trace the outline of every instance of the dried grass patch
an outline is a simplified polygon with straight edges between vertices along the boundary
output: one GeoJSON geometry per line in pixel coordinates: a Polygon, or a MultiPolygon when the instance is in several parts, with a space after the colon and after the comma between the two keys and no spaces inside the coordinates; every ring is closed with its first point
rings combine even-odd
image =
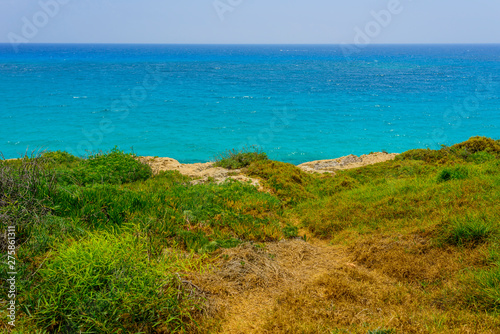
{"type": "Polygon", "coordinates": [[[413,235],[393,237],[382,237],[374,238],[351,247],[355,261],[370,269],[377,270],[391,277],[403,282],[423,284],[424,283],[434,283],[451,276],[464,266],[457,260],[464,255],[452,247],[440,248],[434,247],[426,236],[414,234],[413,235]]]}

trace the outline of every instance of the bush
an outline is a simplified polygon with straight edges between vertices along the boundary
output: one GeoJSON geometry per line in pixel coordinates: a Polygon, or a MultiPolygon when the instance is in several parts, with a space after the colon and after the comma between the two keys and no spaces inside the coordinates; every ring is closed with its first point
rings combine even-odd
{"type": "Polygon", "coordinates": [[[439,150],[423,149],[414,149],[405,152],[397,156],[395,160],[418,160],[423,161],[427,163],[438,163],[442,164],[456,159],[450,152],[449,150],[443,149],[439,150]]]}
{"type": "Polygon", "coordinates": [[[50,152],[47,152],[43,153],[42,157],[50,162],[52,162],[56,164],[61,165],[69,166],[82,160],[82,159],[72,155],[70,153],[62,151],[54,151],[50,152]]]}
{"type": "Polygon", "coordinates": [[[452,146],[453,149],[465,149],[472,154],[479,152],[487,152],[496,155],[500,155],[500,143],[490,138],[477,136],[473,137],[466,141],[452,146]]]}
{"type": "Polygon", "coordinates": [[[459,167],[451,167],[445,168],[439,173],[437,178],[438,182],[444,182],[452,180],[460,180],[465,179],[469,176],[469,172],[468,169],[462,166],[457,166],[459,167]]]}
{"type": "Polygon", "coordinates": [[[259,161],[268,160],[266,153],[262,152],[256,147],[252,147],[250,148],[244,148],[241,150],[232,149],[225,152],[219,155],[214,158],[215,161],[214,166],[229,169],[236,169],[243,168],[249,166],[252,162],[259,161]]]}
{"type": "Polygon", "coordinates": [[[150,166],[138,161],[132,153],[125,153],[115,148],[107,153],[101,153],[95,154],[80,162],[80,166],[75,169],[74,176],[77,181],[83,185],[98,183],[121,184],[142,180],[146,180],[152,176],[152,171],[150,166]]]}
{"type": "Polygon", "coordinates": [[[58,253],[39,273],[41,281],[32,295],[30,306],[35,322],[41,327],[56,332],[62,331],[72,333],[123,333],[150,332],[156,327],[161,326],[164,331],[178,330],[185,324],[189,324],[189,309],[195,310],[200,301],[190,300],[174,272],[189,264],[189,259],[179,260],[174,257],[150,261],[148,254],[148,246],[143,238],[133,235],[113,235],[104,233],[99,235],[94,235],[84,241],[61,246],[58,253]]]}
{"type": "Polygon", "coordinates": [[[494,232],[494,231],[489,223],[482,219],[470,217],[466,217],[452,222],[451,224],[445,226],[442,230],[442,235],[439,237],[446,243],[457,246],[475,246],[487,240],[494,232]]]}

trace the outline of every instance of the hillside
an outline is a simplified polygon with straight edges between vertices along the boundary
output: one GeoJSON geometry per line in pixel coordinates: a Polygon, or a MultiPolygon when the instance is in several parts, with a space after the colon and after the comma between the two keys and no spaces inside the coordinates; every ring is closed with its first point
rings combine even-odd
{"type": "Polygon", "coordinates": [[[1,271],[3,281],[12,278],[8,270],[15,270],[15,298],[10,297],[7,289],[2,289],[2,314],[0,328],[13,333],[457,333],[500,333],[500,141],[477,136],[468,141],[438,150],[411,150],[374,164],[346,169],[336,160],[305,164],[307,171],[290,164],[269,160],[263,152],[227,152],[218,157],[213,169],[222,173],[223,180],[213,175],[182,175],[181,165],[166,171],[151,163],[155,158],[140,158],[116,149],[82,159],[63,152],[46,152],[38,156],[0,162],[0,216],[2,220],[2,263],[8,264],[9,245],[15,240],[15,266],[1,271]],[[15,328],[10,327],[7,308],[10,300],[16,300],[15,328]],[[14,229],[7,226],[15,226],[15,239],[8,239],[14,229]]]}

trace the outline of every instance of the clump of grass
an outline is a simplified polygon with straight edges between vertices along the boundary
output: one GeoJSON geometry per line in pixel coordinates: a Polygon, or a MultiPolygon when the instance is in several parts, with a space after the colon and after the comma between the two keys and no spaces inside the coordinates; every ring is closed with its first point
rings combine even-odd
{"type": "Polygon", "coordinates": [[[442,242],[457,246],[476,246],[484,242],[496,232],[492,227],[492,225],[483,219],[472,217],[466,217],[464,218],[458,218],[449,224],[444,226],[441,230],[441,233],[439,237],[442,242]]]}
{"type": "Polygon", "coordinates": [[[251,164],[248,169],[249,174],[251,175],[260,177],[263,181],[264,186],[270,188],[274,194],[286,204],[295,204],[307,198],[312,198],[315,196],[307,189],[313,182],[314,178],[302,171],[294,165],[270,160],[265,161],[257,161],[251,164]]]}
{"type": "Polygon", "coordinates": [[[244,148],[240,150],[232,149],[220,154],[214,158],[215,161],[214,166],[229,169],[238,169],[243,168],[249,166],[252,162],[268,160],[267,154],[263,152],[258,148],[253,146],[249,148],[244,148]]]}
{"type": "MultiPolygon", "coordinates": [[[[481,137],[473,137],[466,141],[449,147],[443,146],[440,150],[422,149],[416,149],[407,151],[396,157],[396,160],[420,160],[429,163],[445,164],[467,161],[470,159],[481,159],[481,156],[470,157],[477,153],[483,152],[495,157],[500,156],[500,142],[486,137],[481,137]]],[[[482,158],[487,157],[483,155],[482,158]]]]}
{"type": "Polygon", "coordinates": [[[290,238],[297,237],[298,235],[298,227],[288,224],[282,230],[285,237],[290,238]]]}
{"type": "Polygon", "coordinates": [[[76,181],[82,185],[107,183],[110,184],[120,184],[138,181],[142,181],[146,180],[152,176],[152,171],[150,166],[137,160],[132,153],[125,153],[116,147],[109,152],[105,153],[101,152],[90,156],[86,159],[82,160],[79,165],[74,171],[73,176],[76,181]]]}
{"type": "MultiPolygon", "coordinates": [[[[41,217],[47,214],[51,211],[52,200],[50,196],[55,187],[55,176],[53,171],[47,169],[44,160],[40,158],[41,154],[33,152],[30,156],[27,155],[20,159],[9,163],[5,161],[0,161],[0,218],[3,223],[16,226],[18,242],[21,242],[28,236],[30,227],[39,221],[41,217]]],[[[2,224],[2,229],[6,226],[2,224]]]]}
{"type": "Polygon", "coordinates": [[[465,288],[463,293],[463,297],[468,304],[476,309],[496,313],[496,314],[500,313],[500,261],[496,261],[492,263],[490,268],[477,270],[469,272],[465,279],[465,288]]]}
{"type": "Polygon", "coordinates": [[[469,170],[466,167],[462,166],[459,166],[455,167],[447,167],[441,170],[439,173],[437,178],[438,182],[444,182],[452,180],[462,180],[468,178],[469,174],[469,170]]]}
{"type": "Polygon", "coordinates": [[[40,283],[31,295],[27,303],[34,320],[40,328],[56,332],[87,333],[150,332],[157,328],[167,331],[180,331],[192,324],[191,318],[203,301],[188,298],[188,294],[176,272],[193,266],[188,259],[181,260],[173,255],[155,260],[149,258],[147,242],[139,236],[130,234],[120,235],[103,233],[91,235],[86,241],[62,244],[56,256],[43,268],[39,272],[40,283]]]}

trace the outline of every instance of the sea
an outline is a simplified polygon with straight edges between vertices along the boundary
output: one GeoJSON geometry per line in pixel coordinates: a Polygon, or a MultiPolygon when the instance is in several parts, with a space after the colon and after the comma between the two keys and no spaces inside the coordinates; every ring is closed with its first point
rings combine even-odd
{"type": "Polygon", "coordinates": [[[108,151],[114,148],[144,156],[172,157],[183,163],[205,162],[230,149],[260,149],[273,159],[294,164],[321,159],[329,159],[352,154],[359,155],[383,151],[398,153],[417,148],[437,149],[444,145],[452,145],[474,136],[500,137],[500,45],[151,45],[25,44],[14,48],[8,44],[0,44],[0,151],[5,158],[16,158],[33,151],[62,150],[81,156],[108,151]]]}

